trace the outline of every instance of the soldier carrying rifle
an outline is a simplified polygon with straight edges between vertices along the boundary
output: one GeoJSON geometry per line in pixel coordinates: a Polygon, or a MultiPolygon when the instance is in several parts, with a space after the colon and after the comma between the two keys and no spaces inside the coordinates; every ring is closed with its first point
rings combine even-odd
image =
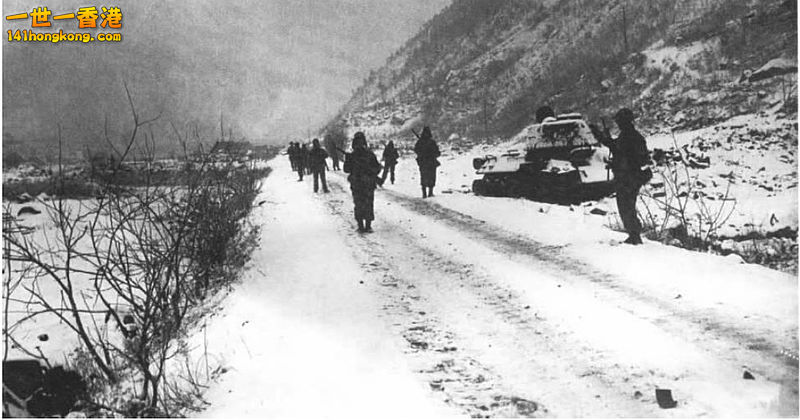
{"type": "Polygon", "coordinates": [[[354,204],[354,213],[358,226],[358,232],[372,232],[371,223],[374,219],[374,191],[381,178],[377,178],[382,168],[374,153],[368,149],[366,138],[363,132],[358,132],[353,136],[351,153],[344,153],[345,157],[343,171],[349,174],[348,178],[351,188],[354,204]]]}

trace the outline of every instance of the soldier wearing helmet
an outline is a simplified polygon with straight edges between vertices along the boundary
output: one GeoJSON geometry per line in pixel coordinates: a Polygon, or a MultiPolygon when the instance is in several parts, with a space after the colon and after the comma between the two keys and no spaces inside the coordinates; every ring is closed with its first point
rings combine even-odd
{"type": "Polygon", "coordinates": [[[431,129],[426,125],[414,147],[414,151],[417,155],[417,161],[420,173],[420,181],[422,192],[422,198],[433,197],[434,195],[433,191],[436,181],[436,174],[437,168],[440,164],[437,158],[441,155],[439,148],[432,136],[431,129]]]}
{"type": "Polygon", "coordinates": [[[357,222],[359,232],[372,232],[371,223],[374,219],[374,191],[380,179],[378,175],[382,168],[374,153],[369,150],[364,132],[356,132],[352,141],[353,152],[345,154],[345,159],[342,170],[349,174],[348,179],[350,183],[354,206],[354,215],[357,222]]]}
{"type": "Polygon", "coordinates": [[[629,236],[624,242],[630,244],[637,245],[642,243],[640,234],[642,227],[636,212],[636,203],[640,188],[650,180],[652,173],[648,166],[651,162],[645,139],[636,129],[633,124],[635,117],[633,111],[627,108],[622,108],[614,116],[614,120],[620,131],[619,136],[613,140],[607,132],[599,138],[612,152],[611,168],[614,173],[617,207],[625,229],[629,236]]]}

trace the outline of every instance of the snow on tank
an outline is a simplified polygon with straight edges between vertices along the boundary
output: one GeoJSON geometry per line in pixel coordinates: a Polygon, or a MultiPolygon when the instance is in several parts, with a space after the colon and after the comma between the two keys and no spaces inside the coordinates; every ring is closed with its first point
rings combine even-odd
{"type": "Polygon", "coordinates": [[[473,159],[473,166],[483,178],[473,181],[473,192],[478,195],[525,197],[547,201],[562,202],[578,202],[606,195],[612,190],[612,175],[607,166],[609,152],[594,136],[588,124],[576,112],[547,118],[542,123],[530,126],[524,135],[526,144],[525,154],[513,149],[498,156],[488,155],[473,159]]]}

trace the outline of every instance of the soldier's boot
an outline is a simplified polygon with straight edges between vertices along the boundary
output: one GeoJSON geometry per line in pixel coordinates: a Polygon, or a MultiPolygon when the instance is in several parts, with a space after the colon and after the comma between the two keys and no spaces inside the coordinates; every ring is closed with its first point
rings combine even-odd
{"type": "Polygon", "coordinates": [[[429,187],[428,197],[433,197],[434,195],[433,191],[433,187],[429,187]]]}
{"type": "Polygon", "coordinates": [[[357,225],[358,223],[357,231],[360,232],[364,232],[365,228],[363,219],[357,219],[357,225]]]}
{"type": "Polygon", "coordinates": [[[365,223],[364,232],[373,232],[371,225],[371,221],[369,220],[365,220],[365,223]]]}
{"type": "Polygon", "coordinates": [[[422,189],[422,199],[427,198],[427,188],[423,186],[422,189]]]}

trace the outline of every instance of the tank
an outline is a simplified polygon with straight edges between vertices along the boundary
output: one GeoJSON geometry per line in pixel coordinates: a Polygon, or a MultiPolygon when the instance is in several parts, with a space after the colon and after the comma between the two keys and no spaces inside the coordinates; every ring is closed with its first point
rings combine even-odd
{"type": "Polygon", "coordinates": [[[539,124],[531,125],[525,133],[525,150],[513,149],[499,155],[487,155],[473,159],[473,167],[482,178],[473,182],[472,190],[476,195],[489,196],[523,197],[539,201],[567,204],[598,199],[610,194],[613,189],[613,175],[608,166],[610,151],[598,141],[580,114],[573,113],[547,118],[539,124]]]}

